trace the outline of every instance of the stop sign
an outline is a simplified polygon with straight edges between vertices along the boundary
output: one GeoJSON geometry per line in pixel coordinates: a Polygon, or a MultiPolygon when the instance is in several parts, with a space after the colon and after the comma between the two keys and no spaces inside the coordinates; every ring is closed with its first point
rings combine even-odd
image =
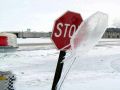
{"type": "Polygon", "coordinates": [[[70,44],[70,39],[73,34],[77,29],[80,24],[83,20],[80,14],[78,13],[73,12],[69,11],[67,11],[67,12],[56,20],[54,26],[53,31],[51,37],[52,40],[57,48],[57,49],[62,50],[66,50],[70,48],[71,47],[70,44]]]}

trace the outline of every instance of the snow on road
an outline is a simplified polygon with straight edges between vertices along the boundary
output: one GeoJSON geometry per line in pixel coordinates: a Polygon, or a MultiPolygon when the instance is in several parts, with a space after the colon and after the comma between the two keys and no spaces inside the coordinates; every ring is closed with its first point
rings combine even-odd
{"type": "MultiPolygon", "coordinates": [[[[80,58],[82,59],[77,59],[77,60],[70,71],[70,72],[65,80],[65,81],[61,89],[62,90],[120,90],[120,84],[119,86],[120,80],[120,44],[119,46],[120,40],[118,39],[119,40],[113,39],[115,40],[109,40],[103,39],[99,42],[98,46],[95,47],[85,55],[85,57],[80,58]]],[[[15,86],[16,90],[50,90],[53,80],[55,70],[59,53],[59,51],[54,48],[44,49],[34,50],[30,50],[29,52],[29,47],[27,52],[27,50],[12,52],[4,53],[0,53],[0,70],[10,70],[14,73],[16,74],[17,80],[15,84],[15,86]]],[[[69,62],[69,60],[67,61],[65,61],[65,63],[69,62]]]]}
{"type": "Polygon", "coordinates": [[[50,42],[48,43],[52,42],[50,38],[18,38],[17,40],[18,44],[22,44],[33,43],[47,43],[50,42]]]}

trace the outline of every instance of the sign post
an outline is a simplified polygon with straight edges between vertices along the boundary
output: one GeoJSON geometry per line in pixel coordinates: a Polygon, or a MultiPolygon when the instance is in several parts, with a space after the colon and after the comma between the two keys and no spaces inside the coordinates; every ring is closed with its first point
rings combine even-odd
{"type": "Polygon", "coordinates": [[[57,90],[57,87],[56,86],[61,76],[62,71],[64,63],[62,61],[64,60],[66,53],[65,51],[60,51],[59,57],[58,60],[56,69],[54,78],[52,88],[52,90],[57,90]]]}
{"type": "Polygon", "coordinates": [[[70,46],[70,41],[71,37],[75,31],[76,31],[78,27],[81,23],[83,21],[81,15],[78,13],[73,12],[69,11],[66,12],[66,13],[56,20],[54,26],[53,31],[51,37],[52,40],[58,50],[60,50],[59,58],[58,61],[55,74],[52,87],[52,90],[57,90],[57,84],[61,76],[62,70],[64,64],[63,61],[65,57],[66,53],[65,51],[69,49],[70,49],[71,45],[70,46]]]}

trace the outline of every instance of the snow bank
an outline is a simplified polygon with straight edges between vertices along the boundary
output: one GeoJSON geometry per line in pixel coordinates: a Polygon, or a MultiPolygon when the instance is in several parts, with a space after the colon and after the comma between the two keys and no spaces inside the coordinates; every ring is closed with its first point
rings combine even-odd
{"type": "Polygon", "coordinates": [[[18,44],[22,44],[35,43],[52,43],[51,39],[49,38],[18,38],[17,40],[18,44]]]}

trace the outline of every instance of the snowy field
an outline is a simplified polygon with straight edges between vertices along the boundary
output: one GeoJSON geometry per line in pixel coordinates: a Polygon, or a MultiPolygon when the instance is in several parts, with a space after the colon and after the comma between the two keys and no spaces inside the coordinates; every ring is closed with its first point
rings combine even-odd
{"type": "MultiPolygon", "coordinates": [[[[97,45],[88,52],[86,53],[85,57],[81,57],[80,59],[77,59],[64,82],[62,86],[61,90],[120,90],[120,44],[120,40],[118,39],[102,39],[97,45]]],[[[44,48],[40,46],[40,47],[33,46],[28,47],[26,46],[18,48],[18,51],[14,52],[2,53],[0,53],[0,70],[4,71],[5,70],[9,70],[16,74],[17,80],[15,84],[15,89],[18,90],[51,90],[51,88],[55,71],[56,66],[59,53],[59,51],[55,49],[53,45],[46,45],[44,48]]],[[[45,43],[51,43],[51,40],[49,39],[34,40],[33,42],[33,39],[29,40],[25,38],[23,43],[20,38],[18,41],[19,44],[26,43],[38,43],[36,42],[45,43]]],[[[70,61],[69,60],[64,62],[66,63],[70,61]]]]}

